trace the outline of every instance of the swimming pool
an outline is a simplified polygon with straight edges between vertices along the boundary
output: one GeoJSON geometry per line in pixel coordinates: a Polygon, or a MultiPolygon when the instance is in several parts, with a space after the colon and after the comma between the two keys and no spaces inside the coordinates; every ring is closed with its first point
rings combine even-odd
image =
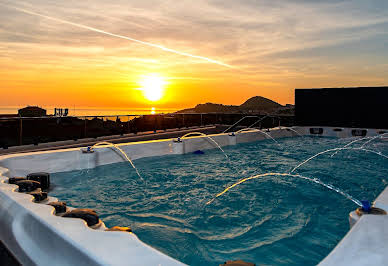
{"type": "MultiPolygon", "coordinates": [[[[349,229],[346,219],[348,213],[358,207],[353,202],[335,192],[317,184],[293,177],[279,176],[269,176],[248,181],[231,189],[208,205],[206,203],[227,187],[240,179],[269,172],[288,173],[300,162],[321,151],[342,146],[350,142],[353,138],[342,139],[317,137],[278,138],[279,145],[270,140],[240,144],[224,147],[229,160],[217,149],[207,150],[202,154],[173,155],[138,159],[134,162],[145,182],[141,180],[127,162],[99,166],[95,168],[52,174],[54,188],[50,193],[74,207],[95,209],[107,226],[129,226],[142,241],[170,256],[190,265],[217,265],[227,260],[241,259],[259,264],[284,265],[310,265],[319,263],[336,245],[349,229]]],[[[319,179],[336,187],[358,199],[374,199],[387,185],[387,159],[372,153],[356,150],[342,150],[330,158],[331,153],[323,154],[294,171],[304,176],[319,179]]],[[[388,154],[388,145],[381,141],[368,142],[368,149],[388,154]]],[[[354,147],[360,147],[361,143],[353,143],[354,147]]]]}

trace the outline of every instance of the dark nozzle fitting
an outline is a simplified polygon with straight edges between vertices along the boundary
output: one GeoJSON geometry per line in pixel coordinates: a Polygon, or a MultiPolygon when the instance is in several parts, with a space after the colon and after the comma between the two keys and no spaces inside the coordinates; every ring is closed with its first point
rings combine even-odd
{"type": "Polygon", "coordinates": [[[8,183],[11,184],[16,184],[16,182],[24,180],[26,180],[26,178],[22,177],[11,177],[13,178],[9,178],[8,183]]]}
{"type": "Polygon", "coordinates": [[[238,260],[234,261],[227,261],[223,264],[220,264],[220,266],[226,265],[229,266],[255,266],[256,264],[248,262],[246,262],[241,260],[238,260]]]}
{"type": "Polygon", "coordinates": [[[81,149],[82,153],[94,153],[94,150],[92,146],[87,146],[85,150],[85,148],[81,149]]]}
{"type": "Polygon", "coordinates": [[[362,200],[361,203],[362,203],[362,207],[361,207],[364,212],[369,213],[371,209],[371,205],[369,201],[367,200],[362,200]]]}
{"type": "Polygon", "coordinates": [[[95,211],[90,209],[74,209],[74,210],[64,213],[62,217],[77,218],[83,219],[87,224],[89,227],[96,226],[101,223],[100,222],[99,217],[95,211]]]}
{"type": "Polygon", "coordinates": [[[173,140],[173,142],[177,143],[181,143],[182,142],[181,137],[177,137],[179,138],[173,140]]]}
{"type": "Polygon", "coordinates": [[[388,213],[384,210],[376,207],[371,206],[371,203],[367,200],[361,200],[362,206],[356,209],[356,211],[355,211],[358,216],[361,216],[365,214],[376,215],[385,215],[388,213]]]}
{"type": "Polygon", "coordinates": [[[31,173],[27,175],[27,179],[29,180],[33,180],[39,182],[41,185],[41,189],[44,190],[48,190],[50,186],[50,174],[45,172],[39,172],[35,173],[31,173]]]}
{"type": "Polygon", "coordinates": [[[39,182],[32,180],[20,180],[22,181],[18,181],[14,184],[18,185],[19,188],[18,189],[19,192],[31,192],[39,188],[41,188],[41,184],[39,182]]]}
{"type": "Polygon", "coordinates": [[[34,197],[34,201],[36,202],[40,202],[46,200],[48,196],[47,192],[37,191],[33,192],[28,193],[34,197]]]}
{"type": "Polygon", "coordinates": [[[205,152],[201,150],[197,150],[192,153],[194,154],[201,155],[205,153],[205,152]]]}
{"type": "Polygon", "coordinates": [[[67,211],[67,207],[65,202],[51,202],[47,204],[55,208],[55,214],[59,214],[64,213],[67,211]]]}

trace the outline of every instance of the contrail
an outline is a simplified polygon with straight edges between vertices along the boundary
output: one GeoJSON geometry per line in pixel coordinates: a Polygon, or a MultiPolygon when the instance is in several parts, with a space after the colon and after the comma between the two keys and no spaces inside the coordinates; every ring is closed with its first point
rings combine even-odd
{"type": "Polygon", "coordinates": [[[230,68],[234,68],[234,67],[225,63],[205,57],[191,54],[184,52],[179,51],[172,49],[156,44],[148,42],[143,41],[122,35],[112,33],[99,29],[85,25],[53,17],[45,15],[32,11],[16,7],[10,6],[0,3],[2,5],[24,13],[37,16],[51,20],[59,22],[81,28],[90,30],[96,32],[115,37],[128,40],[148,46],[154,47],[162,50],[168,52],[184,56],[198,59],[206,61],[212,63],[230,68]]]}

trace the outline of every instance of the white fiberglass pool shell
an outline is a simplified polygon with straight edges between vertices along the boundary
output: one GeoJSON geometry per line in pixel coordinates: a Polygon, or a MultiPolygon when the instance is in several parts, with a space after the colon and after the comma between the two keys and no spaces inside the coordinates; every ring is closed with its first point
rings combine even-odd
{"type": "MultiPolygon", "coordinates": [[[[8,184],[8,178],[15,176],[24,176],[32,172],[47,172],[51,173],[89,168],[123,161],[123,155],[113,148],[104,146],[95,148],[94,153],[83,154],[79,148],[41,152],[26,153],[0,156],[0,239],[22,265],[182,265],[184,264],[162,253],[140,241],[134,233],[105,231],[104,224],[98,229],[90,229],[83,220],[74,218],[65,218],[54,215],[54,209],[46,203],[59,200],[51,197],[43,203],[33,203],[33,196],[17,192],[17,186],[8,184]]],[[[388,258],[388,216],[363,215],[332,252],[322,261],[320,265],[386,265],[388,258]]],[[[175,141],[174,139],[118,144],[133,160],[145,157],[189,153],[194,151],[215,148],[213,142],[206,137],[198,136],[175,141]]],[[[291,130],[287,128],[274,128],[269,132],[273,138],[298,136],[295,131],[302,135],[317,135],[338,137],[342,138],[354,136],[377,136],[385,130],[318,127],[295,127],[291,130]]],[[[263,134],[258,134],[254,132],[245,131],[237,134],[225,134],[209,135],[221,146],[234,145],[238,143],[255,141],[268,138],[263,134]]],[[[375,201],[376,206],[388,211],[388,188],[375,201]]]]}

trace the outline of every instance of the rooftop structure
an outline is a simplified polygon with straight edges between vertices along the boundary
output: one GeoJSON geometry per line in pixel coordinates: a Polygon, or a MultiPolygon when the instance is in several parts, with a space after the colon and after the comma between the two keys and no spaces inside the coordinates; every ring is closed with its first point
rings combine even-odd
{"type": "Polygon", "coordinates": [[[46,116],[47,114],[46,110],[37,106],[28,106],[23,108],[22,108],[18,110],[18,112],[19,116],[24,117],[35,117],[46,116]]]}
{"type": "Polygon", "coordinates": [[[388,86],[384,87],[364,87],[342,88],[299,89],[295,89],[295,108],[296,124],[300,126],[313,126],[318,125],[322,126],[380,128],[388,129],[388,122],[385,118],[388,113],[386,106],[388,97],[388,86]]]}

